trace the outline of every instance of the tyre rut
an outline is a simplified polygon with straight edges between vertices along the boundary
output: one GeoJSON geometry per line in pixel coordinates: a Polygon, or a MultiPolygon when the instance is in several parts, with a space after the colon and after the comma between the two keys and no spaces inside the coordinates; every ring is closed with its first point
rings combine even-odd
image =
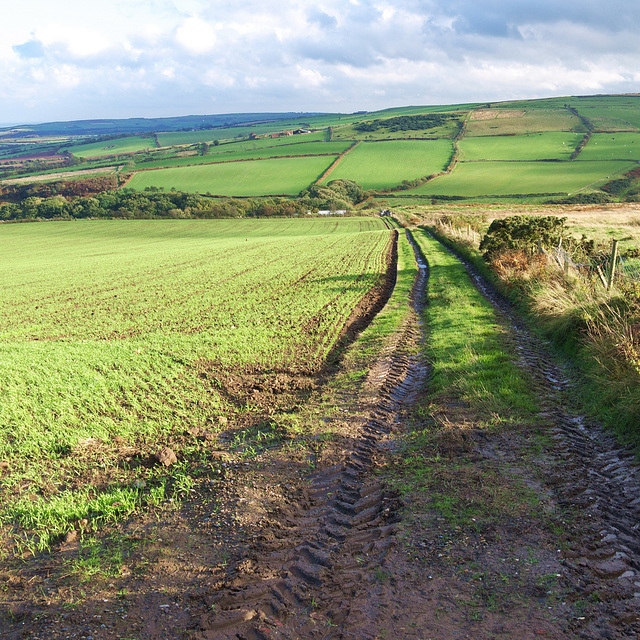
{"type": "Polygon", "coordinates": [[[423,305],[427,276],[426,266],[409,234],[419,266],[412,294],[413,312],[369,373],[365,384],[367,409],[357,425],[356,433],[339,464],[318,470],[310,476],[301,503],[273,526],[268,535],[254,545],[240,572],[215,595],[212,612],[202,616],[194,636],[200,639],[325,638],[373,638],[367,629],[376,616],[375,610],[369,610],[366,589],[367,578],[379,567],[396,541],[399,501],[397,495],[371,475],[384,442],[396,429],[397,416],[426,380],[428,370],[421,357],[406,353],[421,337],[417,310],[423,305]]]}

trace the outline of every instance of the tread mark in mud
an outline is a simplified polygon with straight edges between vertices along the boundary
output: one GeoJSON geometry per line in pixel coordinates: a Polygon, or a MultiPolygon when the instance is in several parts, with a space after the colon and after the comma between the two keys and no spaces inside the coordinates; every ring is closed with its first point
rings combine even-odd
{"type": "MultiPolygon", "coordinates": [[[[270,550],[268,544],[263,545],[263,553],[258,561],[258,574],[245,575],[233,581],[234,588],[223,588],[216,597],[215,611],[202,617],[196,637],[201,639],[316,638],[368,637],[350,635],[371,616],[352,598],[361,586],[363,574],[381,563],[390,548],[395,544],[397,497],[379,481],[368,478],[381,438],[393,431],[398,412],[424,382],[427,375],[427,367],[418,356],[407,356],[401,348],[415,342],[420,333],[415,313],[400,333],[395,343],[371,370],[367,380],[377,399],[359,428],[359,434],[340,465],[318,471],[311,477],[307,504],[299,508],[287,530],[288,547],[270,550]],[[350,631],[345,633],[347,621],[350,631]]],[[[416,309],[422,305],[427,276],[426,264],[421,259],[409,233],[419,267],[411,299],[416,309]]]]}

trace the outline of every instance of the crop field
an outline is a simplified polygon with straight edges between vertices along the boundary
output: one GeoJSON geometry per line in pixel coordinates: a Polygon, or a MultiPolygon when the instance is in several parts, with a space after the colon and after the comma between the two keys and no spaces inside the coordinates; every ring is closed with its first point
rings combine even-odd
{"type": "Polygon", "coordinates": [[[309,157],[274,159],[201,165],[137,172],[126,186],[139,190],[149,187],[163,188],[167,190],[174,188],[179,190],[218,195],[238,196],[279,195],[293,195],[308,187],[335,160],[335,156],[313,156],[309,157]]]}
{"type": "Polygon", "coordinates": [[[583,149],[579,157],[580,160],[600,161],[605,160],[640,160],[640,133],[624,132],[619,132],[615,133],[593,133],[588,143],[583,149]]]}
{"type": "Polygon", "coordinates": [[[471,136],[483,136],[512,135],[550,131],[573,131],[582,126],[580,119],[566,109],[558,110],[528,110],[482,109],[473,113],[467,124],[466,135],[471,136]]]}
{"type": "Polygon", "coordinates": [[[584,134],[561,132],[547,132],[541,133],[511,136],[477,137],[465,138],[458,143],[461,153],[460,157],[462,161],[496,160],[521,161],[526,160],[531,161],[549,159],[568,160],[572,153],[583,138],[584,134]]]}
{"type": "Polygon", "coordinates": [[[164,492],[163,480],[133,483],[143,470],[123,467],[116,441],[149,452],[189,429],[196,428],[251,411],[251,399],[240,405],[232,404],[220,390],[226,375],[242,376],[244,371],[311,376],[323,363],[357,304],[379,283],[385,268],[392,233],[376,218],[265,221],[102,221],[2,226],[0,237],[3,249],[0,266],[4,287],[0,293],[0,457],[11,462],[11,470],[0,466],[0,490],[3,496],[0,523],[13,522],[32,530],[66,530],[88,511],[100,518],[124,512],[144,497],[148,504],[164,492]]]}
{"type": "Polygon", "coordinates": [[[549,193],[570,193],[598,182],[603,182],[635,166],[627,162],[610,161],[606,162],[499,162],[489,161],[487,162],[461,162],[452,174],[441,176],[406,193],[411,194],[452,195],[466,196],[549,193]]]}
{"type": "Polygon", "coordinates": [[[353,143],[342,141],[334,142],[312,142],[274,146],[264,146],[253,149],[241,150],[232,150],[235,145],[224,145],[228,149],[224,152],[217,152],[204,156],[195,156],[146,162],[139,165],[140,169],[164,168],[241,160],[252,160],[294,156],[325,155],[337,155],[345,151],[353,143]]]}
{"type": "Polygon", "coordinates": [[[76,145],[68,148],[68,150],[75,155],[83,158],[90,157],[99,157],[112,155],[125,154],[156,148],[155,140],[151,137],[142,138],[137,136],[104,141],[95,143],[76,145]]]}
{"type": "Polygon", "coordinates": [[[356,181],[365,189],[378,189],[396,186],[404,180],[411,180],[429,175],[443,170],[449,161],[453,152],[451,140],[424,140],[417,141],[362,142],[343,157],[328,179],[348,179],[356,181]]]}

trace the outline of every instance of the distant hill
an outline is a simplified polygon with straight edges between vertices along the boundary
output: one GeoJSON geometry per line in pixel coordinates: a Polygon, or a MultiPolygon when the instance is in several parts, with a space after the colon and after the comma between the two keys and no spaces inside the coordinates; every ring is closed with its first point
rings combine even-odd
{"type": "Polygon", "coordinates": [[[45,136],[83,136],[122,135],[161,131],[165,132],[202,130],[290,119],[305,118],[322,114],[318,112],[283,112],[281,113],[241,113],[206,115],[193,115],[174,117],[151,118],[107,119],[98,119],[32,124],[0,128],[0,132],[12,129],[19,129],[24,132],[32,135],[45,136]]]}

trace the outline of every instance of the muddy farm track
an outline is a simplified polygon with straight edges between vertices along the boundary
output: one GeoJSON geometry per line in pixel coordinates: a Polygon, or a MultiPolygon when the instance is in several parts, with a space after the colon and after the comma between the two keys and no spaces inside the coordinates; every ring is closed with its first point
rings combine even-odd
{"type": "MultiPolygon", "coordinates": [[[[127,535],[144,549],[136,560],[146,568],[142,575],[123,567],[112,583],[71,609],[27,602],[29,575],[15,589],[13,609],[0,627],[2,638],[128,640],[406,639],[575,638],[616,639],[640,637],[640,471],[630,452],[569,405],[572,387],[567,375],[506,303],[467,265],[474,283],[496,308],[510,352],[534,383],[549,444],[533,457],[521,454],[528,435],[518,432],[494,435],[470,428],[454,451],[501,473],[514,473],[542,503],[554,526],[547,526],[545,518],[505,518],[487,530],[469,530],[447,523],[411,493],[403,495],[390,468],[402,449],[413,404],[429,392],[429,369],[418,349],[424,337],[419,313],[426,300],[428,268],[416,247],[419,270],[412,294],[413,309],[368,373],[357,395],[337,391],[339,435],[310,453],[278,455],[252,462],[225,462],[223,478],[214,488],[216,511],[204,495],[173,518],[154,525],[131,525],[127,535]]],[[[459,403],[452,402],[443,422],[458,420],[459,403]]],[[[69,541],[58,553],[70,553],[77,541],[69,541]]],[[[54,570],[43,560],[40,577],[54,570]]]]}

